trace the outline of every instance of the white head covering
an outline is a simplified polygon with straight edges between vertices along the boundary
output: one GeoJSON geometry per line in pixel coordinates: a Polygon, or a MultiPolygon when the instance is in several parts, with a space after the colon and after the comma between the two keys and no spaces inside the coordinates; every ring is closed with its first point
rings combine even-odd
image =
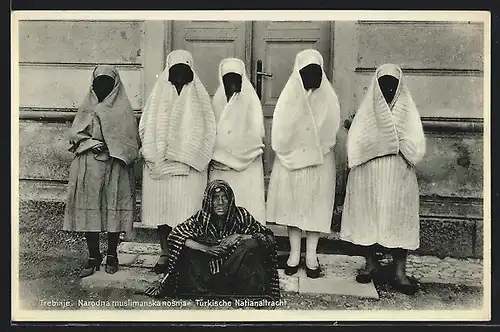
{"type": "Polygon", "coordinates": [[[161,177],[165,175],[179,175],[188,174],[190,167],[200,172],[207,168],[212,156],[215,140],[216,124],[208,93],[194,70],[192,54],[184,50],[175,50],[168,55],[165,69],[158,79],[144,109],[139,126],[139,132],[143,147],[143,155],[147,165],[150,169],[153,177],[161,177]],[[173,84],[168,81],[169,70],[174,64],[188,64],[193,72],[193,81],[183,86],[179,96],[173,84]]]}
{"type": "Polygon", "coordinates": [[[262,140],[264,136],[264,129],[262,107],[258,97],[246,74],[245,65],[240,59],[232,58],[228,58],[221,61],[219,68],[219,86],[213,98],[213,107],[218,124],[214,154],[212,159],[223,165],[238,171],[246,169],[256,158],[262,154],[264,145],[262,140]],[[233,94],[228,102],[223,83],[223,76],[228,73],[235,73],[241,75],[242,81],[241,92],[233,94]]]}
{"type": "Polygon", "coordinates": [[[340,109],[337,97],[324,72],[323,65],[323,58],[319,52],[311,48],[298,53],[296,57],[293,72],[280,95],[274,113],[272,131],[272,147],[283,166],[291,170],[322,164],[325,156],[336,143],[336,134],[338,130],[340,121],[340,109]],[[320,87],[312,91],[305,91],[299,70],[310,64],[318,64],[322,69],[322,79],[320,87]]]}
{"type": "Polygon", "coordinates": [[[235,73],[240,75],[246,77],[246,72],[244,64],[242,60],[235,58],[227,58],[223,60],[222,60],[219,65],[219,81],[222,85],[222,77],[226,74],[231,73],[235,73]]]}
{"type": "Polygon", "coordinates": [[[401,69],[395,64],[386,64],[381,66],[376,70],[367,93],[351,124],[348,135],[347,141],[348,163],[350,168],[357,166],[377,157],[401,153],[410,164],[414,165],[422,159],[425,153],[425,138],[419,113],[408,89],[401,69]],[[398,86],[392,101],[388,104],[379,86],[378,79],[385,75],[391,75],[399,80],[398,86]]]}

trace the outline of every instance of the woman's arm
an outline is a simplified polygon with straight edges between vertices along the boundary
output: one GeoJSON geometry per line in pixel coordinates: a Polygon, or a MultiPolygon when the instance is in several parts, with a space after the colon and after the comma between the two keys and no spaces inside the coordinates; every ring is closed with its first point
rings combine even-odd
{"type": "Polygon", "coordinates": [[[185,243],[185,246],[191,249],[195,250],[211,255],[215,257],[218,257],[226,252],[226,249],[220,245],[210,246],[201,244],[191,239],[187,239],[185,243]]]}
{"type": "Polygon", "coordinates": [[[88,141],[92,139],[92,138],[91,134],[87,132],[88,128],[88,127],[83,130],[77,133],[76,137],[73,137],[69,142],[70,147],[67,150],[73,153],[80,153],[86,149],[89,149],[88,145],[88,141]],[[79,147],[82,145],[82,148],[79,147]],[[87,147],[84,146],[86,145],[87,147]]]}
{"type": "Polygon", "coordinates": [[[185,243],[185,246],[191,249],[199,251],[204,251],[205,248],[206,250],[206,246],[203,245],[191,239],[187,239],[185,243]]]}

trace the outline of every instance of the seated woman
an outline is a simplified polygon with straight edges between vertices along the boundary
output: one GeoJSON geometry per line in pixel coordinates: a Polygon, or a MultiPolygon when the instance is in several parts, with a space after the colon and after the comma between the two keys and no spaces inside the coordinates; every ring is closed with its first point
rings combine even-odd
{"type": "Polygon", "coordinates": [[[236,205],[234,192],[226,181],[216,180],[208,184],[202,202],[202,209],[186,221],[174,228],[168,237],[168,263],[165,275],[158,284],[147,289],[144,294],[154,297],[162,297],[167,295],[181,297],[221,296],[275,298],[280,296],[277,262],[276,244],[273,232],[261,224],[244,208],[236,205]]]}

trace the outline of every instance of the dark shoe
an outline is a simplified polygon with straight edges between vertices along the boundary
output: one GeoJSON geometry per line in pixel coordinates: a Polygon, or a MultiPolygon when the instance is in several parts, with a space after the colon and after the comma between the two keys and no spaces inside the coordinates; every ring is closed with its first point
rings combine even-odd
{"type": "Polygon", "coordinates": [[[357,276],[356,275],[356,280],[358,283],[365,284],[370,283],[373,279],[374,275],[374,271],[373,270],[369,271],[362,269],[363,270],[359,270],[357,276]]]}
{"type": "Polygon", "coordinates": [[[314,279],[319,278],[320,276],[321,268],[319,264],[319,259],[318,262],[318,268],[314,269],[310,269],[306,264],[306,273],[307,277],[314,279]]]}
{"type": "Polygon", "coordinates": [[[383,272],[384,270],[380,264],[380,255],[376,254],[373,260],[373,265],[369,264],[358,270],[358,272],[356,276],[356,280],[358,283],[365,284],[372,282],[372,281],[376,283],[381,283],[383,272]]]}
{"type": "Polygon", "coordinates": [[[407,276],[407,278],[411,284],[416,285],[418,285],[418,280],[415,278],[411,276],[407,276]]]}
{"type": "Polygon", "coordinates": [[[295,266],[296,267],[291,267],[286,264],[285,267],[284,271],[286,275],[290,276],[293,275],[298,272],[298,271],[300,264],[300,263],[295,266]]]}
{"type": "Polygon", "coordinates": [[[159,260],[155,265],[153,268],[153,272],[157,274],[161,274],[166,272],[168,264],[166,259],[165,262],[161,264],[160,265],[160,260],[165,257],[167,256],[165,255],[161,255],[159,260]]]}
{"type": "Polygon", "coordinates": [[[95,257],[90,257],[85,264],[83,269],[80,274],[81,279],[82,278],[87,277],[93,275],[95,271],[99,271],[102,260],[102,257],[98,257],[94,258],[95,257]]]}
{"type": "Polygon", "coordinates": [[[403,284],[395,278],[392,278],[389,283],[392,288],[401,293],[408,295],[412,295],[416,294],[418,290],[418,286],[415,282],[411,282],[414,280],[409,280],[411,284],[403,284]]]}
{"type": "Polygon", "coordinates": [[[117,272],[119,263],[117,257],[112,255],[107,255],[106,260],[105,271],[110,274],[113,274],[117,272]]]}

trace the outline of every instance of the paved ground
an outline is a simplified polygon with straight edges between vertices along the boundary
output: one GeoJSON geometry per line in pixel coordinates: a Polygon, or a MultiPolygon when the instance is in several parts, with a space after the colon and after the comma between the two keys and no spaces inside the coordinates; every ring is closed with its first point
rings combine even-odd
{"type": "MultiPolygon", "coordinates": [[[[483,280],[483,268],[481,260],[477,259],[456,259],[448,257],[443,259],[431,256],[418,256],[412,255],[408,257],[407,268],[407,273],[419,281],[426,283],[436,283],[455,284],[481,287],[483,280]]],[[[121,264],[147,268],[152,267],[158,259],[160,248],[159,244],[128,242],[122,242],[119,248],[121,264]]],[[[344,274],[347,270],[351,275],[354,273],[353,269],[361,267],[365,260],[359,261],[360,257],[348,257],[341,255],[319,255],[322,265],[326,265],[327,272],[344,274]],[[340,269],[345,272],[339,272],[340,269]]],[[[381,262],[386,264],[390,262],[390,258],[386,258],[381,262]]]]}
{"type": "MultiPolygon", "coordinates": [[[[414,296],[408,296],[389,290],[379,290],[380,298],[379,300],[337,295],[313,295],[293,293],[283,293],[284,305],[279,309],[308,310],[407,310],[413,309],[426,310],[478,309],[482,304],[482,298],[481,289],[464,286],[429,284],[422,284],[420,292],[414,296]]],[[[52,309],[46,301],[52,301],[59,305],[57,309],[75,310],[94,309],[132,309],[145,310],[141,305],[147,303],[150,299],[129,289],[108,288],[88,289],[81,286],[78,279],[74,276],[57,276],[57,277],[34,279],[21,281],[20,300],[24,309],[48,310],[52,309]],[[69,300],[70,306],[65,308],[60,305],[69,300]],[[136,305],[126,305],[136,300],[136,305]]],[[[183,306],[177,305],[170,307],[168,305],[147,307],[147,309],[216,309],[216,308],[202,307],[191,301],[187,301],[183,306]]],[[[245,307],[252,310],[252,307],[245,307]]]]}
{"type": "MultiPolygon", "coordinates": [[[[20,217],[20,252],[19,279],[20,283],[19,300],[25,309],[51,309],[49,302],[62,305],[64,301],[69,301],[70,306],[66,308],[58,307],[58,309],[133,309],[126,304],[130,301],[148,301],[149,299],[131,289],[108,287],[92,289],[83,284],[78,275],[87,255],[85,242],[82,236],[77,234],[68,234],[61,231],[61,217],[47,211],[41,211],[23,210],[20,217]],[[97,308],[95,304],[103,304],[97,308]]],[[[400,294],[383,285],[377,285],[379,300],[375,299],[338,295],[304,294],[289,292],[284,294],[285,305],[281,309],[309,309],[313,310],[324,309],[350,310],[433,309],[468,309],[481,307],[483,297],[482,288],[476,286],[449,284],[428,283],[421,280],[421,291],[414,296],[400,294]]],[[[460,261],[458,265],[449,260],[437,260],[429,269],[438,277],[447,276],[443,272],[450,268],[446,262],[453,266],[462,266],[453,271],[462,271],[462,275],[467,275],[473,280],[477,280],[477,272],[471,272],[471,266],[479,269],[479,262],[471,261],[460,261]]],[[[427,266],[427,260],[411,257],[412,266],[427,266]]],[[[184,308],[200,308],[194,303],[186,303],[184,308]]],[[[105,236],[102,240],[102,248],[105,249],[105,236]]],[[[148,307],[148,309],[162,309],[162,307],[148,307]]],[[[449,272],[453,276],[461,274],[454,272],[449,272]]],[[[144,309],[144,307],[135,307],[135,309],[144,309]]],[[[422,267],[415,270],[422,271],[422,267]]]]}

